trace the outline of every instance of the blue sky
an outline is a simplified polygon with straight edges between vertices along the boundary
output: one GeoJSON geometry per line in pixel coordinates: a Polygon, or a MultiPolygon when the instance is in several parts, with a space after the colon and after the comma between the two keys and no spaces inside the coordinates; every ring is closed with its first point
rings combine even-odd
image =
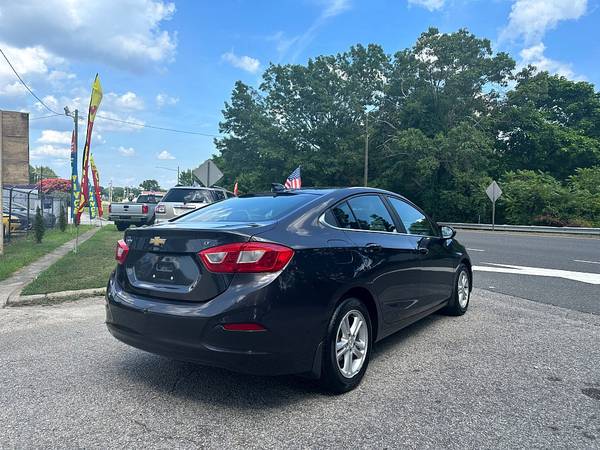
{"type": "MultiPolygon", "coordinates": [[[[600,0],[377,0],[217,1],[112,0],[77,2],[70,0],[21,0],[17,2],[0,1],[0,45],[23,78],[50,108],[62,112],[64,105],[86,111],[91,83],[96,72],[100,74],[105,96],[99,114],[140,123],[217,135],[221,111],[237,79],[257,87],[264,68],[270,63],[304,63],[310,57],[344,51],[354,44],[380,43],[389,54],[412,45],[420,33],[432,25],[447,33],[463,27],[492,41],[495,50],[507,51],[521,64],[532,63],[551,72],[600,84],[600,0]]],[[[176,173],[156,166],[194,168],[214,152],[213,137],[180,134],[129,126],[97,119],[92,148],[103,184],[136,185],[145,178],[154,178],[167,188],[175,183],[176,173]]],[[[72,123],[67,117],[37,118],[50,114],[20,85],[4,61],[0,60],[0,109],[30,111],[30,163],[49,165],[63,178],[69,175],[68,148],[72,123]]],[[[80,134],[80,149],[83,145],[84,122],[80,134]]]]}

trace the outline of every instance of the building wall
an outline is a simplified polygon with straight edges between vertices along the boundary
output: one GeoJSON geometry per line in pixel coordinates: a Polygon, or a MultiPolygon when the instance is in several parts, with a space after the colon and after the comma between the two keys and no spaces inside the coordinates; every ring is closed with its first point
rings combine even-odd
{"type": "Polygon", "coordinates": [[[2,111],[1,117],[2,123],[0,127],[2,138],[0,140],[2,147],[0,154],[2,158],[2,184],[27,184],[29,181],[29,117],[28,113],[24,113],[11,111],[2,111]]]}

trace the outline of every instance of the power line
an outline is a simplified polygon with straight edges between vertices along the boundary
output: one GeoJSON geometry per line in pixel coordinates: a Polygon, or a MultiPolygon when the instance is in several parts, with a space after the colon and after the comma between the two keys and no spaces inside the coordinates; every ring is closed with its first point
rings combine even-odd
{"type": "Polygon", "coordinates": [[[49,111],[56,115],[63,115],[58,113],[51,108],[38,97],[29,87],[24,81],[18,73],[2,49],[0,47],[0,52],[9,65],[12,70],[18,79],[21,83],[29,92],[33,97],[39,101],[41,105],[42,105],[49,111]]]}
{"type": "Polygon", "coordinates": [[[43,119],[50,118],[58,116],[64,116],[64,114],[59,114],[58,113],[54,114],[45,116],[37,117],[33,117],[29,118],[30,121],[34,120],[38,120],[43,119]]]}
{"type": "MultiPolygon", "coordinates": [[[[166,131],[184,134],[197,135],[209,137],[220,137],[220,135],[199,132],[193,131],[176,129],[140,123],[103,116],[98,114],[96,117],[106,120],[144,128],[154,129],[162,131],[166,131]]],[[[63,114],[55,111],[51,108],[33,92],[21,77],[12,64],[2,49],[0,47],[0,52],[18,79],[21,83],[37,101],[53,114],[48,116],[38,117],[30,119],[31,120],[43,119],[58,116],[63,116],[63,114]]]]}

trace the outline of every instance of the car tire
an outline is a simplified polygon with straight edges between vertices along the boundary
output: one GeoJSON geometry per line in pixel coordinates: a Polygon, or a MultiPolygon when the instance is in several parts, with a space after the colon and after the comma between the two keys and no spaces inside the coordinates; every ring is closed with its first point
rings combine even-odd
{"type": "Polygon", "coordinates": [[[447,306],[441,311],[446,314],[456,316],[462,316],[467,310],[470,302],[471,286],[471,277],[468,269],[465,264],[460,264],[455,274],[453,292],[447,306]]]}
{"type": "Polygon", "coordinates": [[[358,386],[367,370],[372,346],[372,327],[369,313],[366,307],[358,298],[345,298],[336,308],[329,323],[323,348],[322,371],[320,382],[321,386],[331,393],[338,394],[347,392],[358,386]],[[358,326],[358,321],[362,321],[362,325],[358,326]],[[354,327],[358,327],[357,331],[354,327]]]}
{"type": "Polygon", "coordinates": [[[115,225],[118,231],[125,231],[129,226],[129,224],[120,222],[115,222],[115,225]]]}

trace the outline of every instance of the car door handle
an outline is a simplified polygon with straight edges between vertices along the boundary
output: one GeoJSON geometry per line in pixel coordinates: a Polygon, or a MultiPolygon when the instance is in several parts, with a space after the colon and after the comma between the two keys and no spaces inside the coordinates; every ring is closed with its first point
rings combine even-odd
{"type": "Polygon", "coordinates": [[[429,251],[429,249],[425,248],[419,248],[415,251],[418,253],[423,255],[427,255],[429,251]]]}
{"type": "Polygon", "coordinates": [[[380,244],[374,243],[369,243],[365,245],[365,249],[369,252],[378,252],[382,250],[382,246],[380,244]]]}

